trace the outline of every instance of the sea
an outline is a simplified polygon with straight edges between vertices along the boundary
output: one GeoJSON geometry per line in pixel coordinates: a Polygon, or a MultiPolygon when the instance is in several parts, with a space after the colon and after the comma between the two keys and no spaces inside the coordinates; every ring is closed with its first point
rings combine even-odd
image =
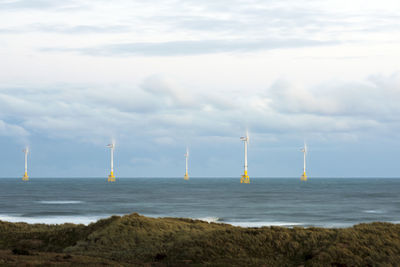
{"type": "Polygon", "coordinates": [[[1,178],[0,183],[0,221],[55,224],[70,223],[88,224],[113,215],[121,216],[133,213],[151,217],[183,217],[244,227],[280,226],[291,227],[349,227],[356,224],[380,221],[385,222],[400,223],[400,179],[378,178],[310,178],[306,183],[297,178],[252,178],[250,184],[240,184],[240,178],[192,178],[188,181],[178,178],[120,178],[114,183],[107,182],[105,178],[31,178],[27,183],[19,179],[1,178]]]}

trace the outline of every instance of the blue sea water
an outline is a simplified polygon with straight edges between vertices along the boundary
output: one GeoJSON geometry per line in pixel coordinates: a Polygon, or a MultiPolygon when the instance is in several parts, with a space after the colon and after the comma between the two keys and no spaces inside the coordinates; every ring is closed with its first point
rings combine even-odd
{"type": "Polygon", "coordinates": [[[252,227],[278,225],[283,226],[300,226],[345,227],[364,222],[382,221],[396,223],[400,222],[400,179],[379,178],[375,179],[315,178],[305,182],[292,178],[253,178],[250,184],[240,184],[240,178],[195,178],[185,181],[181,178],[145,178],[119,179],[114,183],[108,183],[102,178],[53,178],[31,178],[27,183],[19,179],[0,179],[0,220],[15,222],[44,223],[62,223],[67,222],[87,224],[112,215],[122,215],[136,212],[145,216],[158,217],[184,217],[231,224],[241,226],[252,227]]]}

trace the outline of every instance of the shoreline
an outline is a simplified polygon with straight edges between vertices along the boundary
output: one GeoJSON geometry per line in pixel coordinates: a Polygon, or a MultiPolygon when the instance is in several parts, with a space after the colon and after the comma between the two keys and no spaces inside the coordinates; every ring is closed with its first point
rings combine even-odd
{"type": "MultiPolygon", "coordinates": [[[[248,228],[277,227],[285,227],[290,228],[294,227],[313,228],[339,229],[352,227],[359,224],[363,224],[376,223],[374,222],[396,224],[400,223],[400,221],[374,221],[351,223],[339,222],[335,222],[320,224],[315,224],[304,222],[274,221],[226,221],[217,217],[182,217],[160,216],[153,216],[145,214],[147,215],[141,215],[149,218],[162,219],[168,218],[181,219],[196,220],[211,223],[225,224],[237,227],[248,228]]],[[[74,224],[82,224],[87,226],[100,220],[107,219],[114,216],[122,217],[129,214],[100,215],[78,216],[73,216],[29,217],[15,216],[4,214],[0,214],[0,221],[12,223],[42,224],[51,225],[74,224]]]]}

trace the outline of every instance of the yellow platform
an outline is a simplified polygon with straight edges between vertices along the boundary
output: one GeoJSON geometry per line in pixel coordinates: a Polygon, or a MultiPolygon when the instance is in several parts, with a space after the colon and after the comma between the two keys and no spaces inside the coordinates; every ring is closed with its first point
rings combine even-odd
{"type": "Polygon", "coordinates": [[[186,173],[184,176],[184,180],[189,180],[189,175],[186,173]]]}
{"type": "Polygon", "coordinates": [[[108,180],[106,181],[111,182],[115,182],[115,177],[112,171],[108,177],[108,180]]]}
{"type": "Polygon", "coordinates": [[[22,179],[24,181],[28,181],[29,179],[28,174],[27,176],[27,172],[26,171],[22,179]]]}
{"type": "Polygon", "coordinates": [[[301,181],[307,181],[307,176],[305,172],[304,172],[301,177],[301,181]]]}
{"type": "Polygon", "coordinates": [[[243,183],[249,184],[250,182],[249,176],[248,175],[246,170],[244,174],[244,175],[241,176],[241,178],[240,182],[243,183]]]}

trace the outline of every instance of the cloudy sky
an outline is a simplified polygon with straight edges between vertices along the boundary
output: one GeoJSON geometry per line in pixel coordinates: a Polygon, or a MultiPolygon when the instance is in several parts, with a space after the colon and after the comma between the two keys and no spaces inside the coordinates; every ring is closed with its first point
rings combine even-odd
{"type": "Polygon", "coordinates": [[[155,0],[143,1],[121,0],[110,1],[98,0],[0,0],[0,177],[20,177],[23,173],[23,146],[31,147],[30,162],[30,177],[107,177],[109,152],[105,146],[114,138],[116,145],[116,177],[183,177],[185,147],[190,146],[190,171],[192,177],[241,177],[243,162],[243,144],[239,139],[248,128],[251,140],[249,147],[249,177],[299,177],[302,172],[302,156],[300,149],[305,139],[309,145],[309,177],[400,177],[400,2],[396,0],[327,0],[323,1],[311,0],[155,0]]]}

